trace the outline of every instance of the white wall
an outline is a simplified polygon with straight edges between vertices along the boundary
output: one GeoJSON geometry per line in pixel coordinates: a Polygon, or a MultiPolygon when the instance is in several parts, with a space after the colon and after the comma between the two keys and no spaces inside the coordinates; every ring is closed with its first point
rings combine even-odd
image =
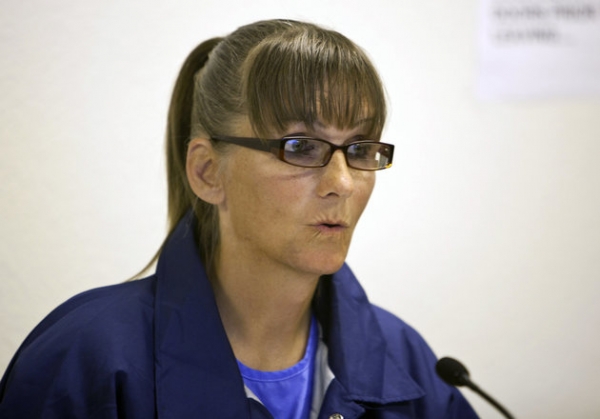
{"type": "MultiPolygon", "coordinates": [[[[262,18],[287,17],[310,20],[340,30],[365,48],[380,69],[391,99],[390,122],[384,138],[397,145],[395,168],[378,175],[378,186],[357,234],[348,259],[374,301],[398,314],[421,331],[439,355],[454,355],[467,363],[475,380],[522,418],[599,418],[600,355],[600,220],[600,99],[583,99],[482,103],[475,98],[477,2],[371,0],[367,2],[267,0],[250,2],[196,1],[35,1],[3,0],[0,15],[0,238],[0,370],[4,369],[20,342],[41,318],[59,303],[81,290],[121,281],[142,267],[162,242],[165,223],[165,188],[162,144],[168,98],[178,68],[190,49],[206,38],[227,33],[242,24],[262,18]]],[[[465,391],[483,417],[498,417],[489,407],[465,391]]]]}

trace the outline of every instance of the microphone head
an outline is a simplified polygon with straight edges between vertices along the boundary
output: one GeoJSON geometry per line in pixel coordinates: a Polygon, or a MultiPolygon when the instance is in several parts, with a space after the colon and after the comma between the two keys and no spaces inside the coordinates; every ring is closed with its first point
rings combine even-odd
{"type": "Polygon", "coordinates": [[[436,363],[436,371],[439,377],[448,384],[455,386],[461,386],[470,384],[469,372],[463,364],[457,360],[445,356],[436,363]]]}

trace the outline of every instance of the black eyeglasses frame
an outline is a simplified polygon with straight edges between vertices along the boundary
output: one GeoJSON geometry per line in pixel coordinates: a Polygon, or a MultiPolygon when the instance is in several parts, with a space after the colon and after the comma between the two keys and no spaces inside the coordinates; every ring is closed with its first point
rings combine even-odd
{"type": "Polygon", "coordinates": [[[290,136],[277,139],[264,139],[249,137],[237,137],[216,135],[211,137],[211,140],[218,142],[223,142],[261,151],[269,152],[274,155],[280,160],[294,166],[308,168],[316,168],[325,167],[330,161],[335,151],[342,150],[348,166],[357,170],[370,171],[376,171],[386,169],[392,166],[394,147],[395,145],[372,140],[360,140],[351,142],[340,146],[319,138],[304,136],[290,136]],[[287,141],[294,140],[304,140],[313,140],[325,143],[329,145],[330,149],[329,155],[321,164],[312,166],[300,165],[289,161],[285,159],[285,145],[287,141]],[[371,169],[367,168],[353,166],[352,162],[349,161],[347,151],[349,147],[358,144],[376,144],[382,146],[387,146],[389,151],[388,162],[385,166],[371,169]]]}

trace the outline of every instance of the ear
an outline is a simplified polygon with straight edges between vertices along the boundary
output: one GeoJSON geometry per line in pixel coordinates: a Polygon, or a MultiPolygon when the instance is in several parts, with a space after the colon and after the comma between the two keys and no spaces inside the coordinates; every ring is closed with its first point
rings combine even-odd
{"type": "Polygon", "coordinates": [[[218,205],[224,201],[224,189],[219,175],[218,166],[218,157],[209,139],[203,138],[193,138],[188,145],[186,164],[186,172],[189,184],[194,193],[201,199],[213,205],[218,205]]]}

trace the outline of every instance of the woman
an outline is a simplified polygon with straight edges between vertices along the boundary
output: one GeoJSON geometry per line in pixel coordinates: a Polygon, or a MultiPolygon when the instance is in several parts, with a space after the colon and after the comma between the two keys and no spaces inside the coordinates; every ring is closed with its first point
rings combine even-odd
{"type": "Polygon", "coordinates": [[[9,367],[0,386],[0,418],[385,418],[467,418],[476,416],[459,392],[435,378],[435,357],[420,336],[400,320],[369,303],[358,282],[344,262],[354,228],[372,192],[376,171],[391,166],[394,146],[379,141],[385,118],[385,100],[378,74],[362,51],[342,35],[310,24],[275,19],[248,25],[224,38],[214,38],[199,45],[187,59],[177,80],[170,108],[167,144],[170,232],[157,257],[157,272],[149,278],[86,292],[66,302],[47,317],[24,342],[9,367]]]}

